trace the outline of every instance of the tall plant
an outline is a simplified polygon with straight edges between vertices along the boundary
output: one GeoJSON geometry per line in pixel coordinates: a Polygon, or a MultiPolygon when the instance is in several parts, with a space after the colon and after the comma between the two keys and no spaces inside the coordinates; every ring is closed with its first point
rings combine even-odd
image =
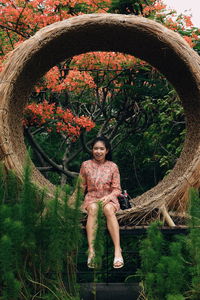
{"type": "Polygon", "coordinates": [[[24,174],[23,183],[20,185],[15,176],[11,171],[6,177],[1,167],[0,186],[0,193],[1,197],[0,208],[0,284],[2,288],[0,292],[0,297],[2,300],[33,299],[57,299],[61,300],[68,299],[79,299],[79,295],[76,283],[76,272],[75,267],[77,250],[80,244],[81,233],[80,220],[80,206],[81,198],[80,185],[78,182],[78,190],[75,208],[71,209],[68,205],[69,188],[67,187],[65,192],[58,188],[53,199],[48,199],[45,192],[37,189],[31,181],[31,170],[28,163],[24,170],[24,174]]]}
{"type": "Polygon", "coordinates": [[[200,299],[200,250],[199,252],[200,246],[200,200],[199,193],[196,189],[191,189],[190,192],[190,203],[189,212],[191,217],[188,222],[189,228],[189,234],[187,240],[187,244],[189,255],[190,268],[191,280],[191,286],[189,294],[191,294],[191,298],[195,300],[196,300],[200,299]]]}
{"type": "Polygon", "coordinates": [[[195,300],[200,299],[200,230],[200,201],[199,192],[195,189],[192,188],[189,193],[190,203],[188,211],[189,215],[188,222],[188,234],[185,236],[175,236],[174,241],[170,241],[164,238],[159,229],[159,223],[153,223],[147,231],[147,237],[142,241],[140,246],[141,268],[139,271],[141,277],[144,290],[145,299],[152,300],[166,299],[167,300],[181,300],[187,298],[195,300]]]}
{"type": "Polygon", "coordinates": [[[141,268],[139,272],[142,279],[142,285],[144,289],[145,299],[151,300],[170,299],[185,299],[182,295],[185,286],[184,283],[184,271],[185,266],[182,251],[182,240],[177,239],[176,241],[171,243],[164,239],[159,227],[162,223],[155,222],[148,228],[147,233],[147,237],[142,241],[140,246],[141,268]]]}

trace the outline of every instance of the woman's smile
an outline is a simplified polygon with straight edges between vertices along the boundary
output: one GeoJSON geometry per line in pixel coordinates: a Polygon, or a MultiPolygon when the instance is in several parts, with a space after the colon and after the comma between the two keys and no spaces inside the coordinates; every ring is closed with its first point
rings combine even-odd
{"type": "Polygon", "coordinates": [[[93,146],[92,152],[93,156],[93,157],[95,160],[103,162],[105,161],[106,153],[107,155],[108,151],[105,146],[103,142],[99,141],[93,146]]]}

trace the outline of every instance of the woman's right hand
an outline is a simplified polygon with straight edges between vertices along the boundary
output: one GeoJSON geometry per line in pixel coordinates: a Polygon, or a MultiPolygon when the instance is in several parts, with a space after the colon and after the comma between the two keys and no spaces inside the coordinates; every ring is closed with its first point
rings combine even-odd
{"type": "Polygon", "coordinates": [[[106,204],[110,202],[110,197],[109,196],[105,196],[98,201],[101,201],[104,207],[106,204]]]}

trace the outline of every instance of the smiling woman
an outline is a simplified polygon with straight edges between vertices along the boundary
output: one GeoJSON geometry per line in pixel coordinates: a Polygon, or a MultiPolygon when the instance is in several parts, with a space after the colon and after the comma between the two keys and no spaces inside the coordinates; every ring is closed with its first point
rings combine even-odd
{"type": "Polygon", "coordinates": [[[104,163],[106,155],[108,154],[108,150],[107,149],[102,141],[97,141],[93,147],[92,150],[92,152],[94,159],[100,163],[104,163]]]}
{"type": "Polygon", "coordinates": [[[115,252],[115,256],[113,264],[113,268],[121,268],[124,264],[121,252],[120,242],[119,227],[115,213],[120,209],[117,197],[121,194],[120,177],[117,165],[111,161],[111,147],[109,141],[104,137],[98,137],[93,141],[92,148],[92,159],[84,162],[81,167],[80,174],[83,179],[83,188],[85,192],[85,199],[83,205],[83,209],[88,213],[87,223],[86,227],[89,247],[88,252],[89,253],[88,260],[88,267],[91,268],[95,267],[94,260],[95,255],[94,250],[94,244],[96,229],[98,207],[98,203],[100,202],[107,220],[107,226],[114,244],[115,252]]]}
{"type": "MultiPolygon", "coordinates": [[[[185,111],[187,135],[181,155],[171,173],[167,176],[156,186],[134,200],[136,205],[127,214],[123,212],[118,218],[129,218],[130,222],[135,219],[143,219],[155,212],[160,216],[160,211],[165,217],[168,211],[185,212],[188,202],[188,191],[191,186],[200,187],[200,62],[200,58],[177,33],[173,32],[160,24],[145,18],[130,15],[104,14],[92,14],[84,15],[55,23],[40,30],[32,37],[23,43],[11,53],[0,79],[0,96],[1,100],[0,113],[0,157],[7,169],[14,169],[18,177],[22,179],[24,161],[26,156],[22,125],[23,111],[33,87],[39,78],[55,65],[67,58],[90,51],[116,51],[136,56],[148,62],[162,73],[174,87],[180,98],[185,111]]],[[[54,186],[47,180],[34,167],[33,179],[40,186],[55,190],[54,186]]]]}

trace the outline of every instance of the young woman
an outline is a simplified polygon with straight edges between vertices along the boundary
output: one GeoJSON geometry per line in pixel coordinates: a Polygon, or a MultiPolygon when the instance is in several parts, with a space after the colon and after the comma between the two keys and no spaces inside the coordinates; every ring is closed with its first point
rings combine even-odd
{"type": "Polygon", "coordinates": [[[121,192],[120,179],[119,171],[117,165],[111,161],[111,147],[109,141],[104,137],[97,137],[92,144],[92,159],[83,162],[80,171],[83,181],[83,186],[85,193],[85,198],[82,207],[87,213],[88,215],[86,227],[88,243],[88,268],[94,268],[94,251],[93,242],[95,238],[96,219],[97,217],[98,206],[97,202],[101,200],[103,207],[103,211],[107,221],[107,226],[114,245],[114,257],[113,268],[119,268],[123,267],[124,263],[121,251],[120,242],[119,225],[115,214],[120,208],[117,196],[119,196],[121,192]]]}

